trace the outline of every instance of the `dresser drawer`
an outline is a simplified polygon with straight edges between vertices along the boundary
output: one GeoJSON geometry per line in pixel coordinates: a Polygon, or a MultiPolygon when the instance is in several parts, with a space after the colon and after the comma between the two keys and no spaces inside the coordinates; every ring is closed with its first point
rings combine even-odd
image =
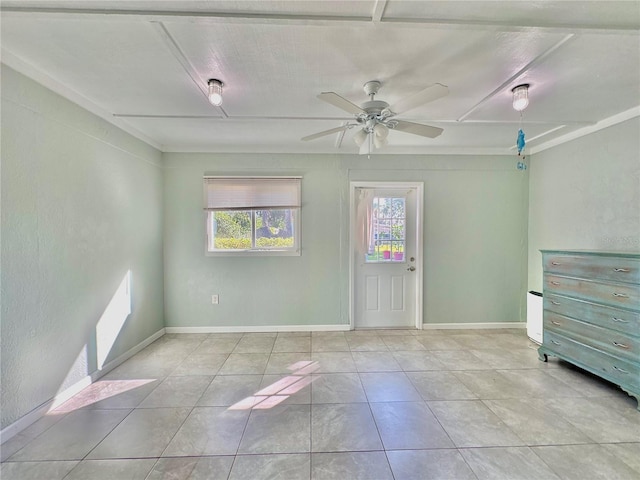
{"type": "Polygon", "coordinates": [[[622,258],[611,256],[606,256],[598,257],[590,255],[578,256],[580,255],[546,254],[543,257],[543,267],[545,271],[574,277],[600,279],[607,281],[631,283],[640,283],[640,259],[622,258]]]}
{"type": "Polygon", "coordinates": [[[543,298],[544,310],[553,312],[580,320],[624,333],[640,337],[640,312],[627,310],[596,304],[586,301],[547,293],[543,298]]]}
{"type": "Polygon", "coordinates": [[[566,337],[573,338],[580,342],[640,364],[640,337],[634,337],[615,331],[606,329],[554,313],[546,311],[544,317],[544,329],[560,333],[566,337]]]}
{"type": "Polygon", "coordinates": [[[544,274],[544,293],[553,293],[591,300],[596,302],[638,310],[640,303],[640,285],[617,284],[611,283],[586,280],[576,278],[564,277],[551,274],[544,274]]]}
{"type": "Polygon", "coordinates": [[[577,341],[568,338],[555,332],[545,330],[542,350],[546,350],[568,360],[577,365],[605,378],[615,383],[619,383],[624,388],[630,388],[636,390],[640,387],[640,367],[624,360],[592,348],[577,341]]]}

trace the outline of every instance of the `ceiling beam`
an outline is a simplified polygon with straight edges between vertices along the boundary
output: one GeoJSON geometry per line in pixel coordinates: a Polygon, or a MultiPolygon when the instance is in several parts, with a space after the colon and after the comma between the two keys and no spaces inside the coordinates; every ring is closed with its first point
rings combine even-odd
{"type": "Polygon", "coordinates": [[[570,33],[574,32],[587,33],[640,35],[640,29],[637,25],[601,24],[592,25],[547,23],[520,21],[516,23],[491,20],[455,19],[447,18],[417,18],[413,17],[391,18],[383,18],[387,0],[376,0],[372,16],[280,14],[237,12],[193,11],[142,10],[114,9],[21,7],[3,4],[0,8],[3,16],[8,18],[21,16],[38,17],[49,20],[57,18],[65,19],[74,18],[108,17],[114,20],[130,21],[134,17],[144,21],[152,21],[161,22],[165,21],[208,24],[231,23],[326,25],[340,24],[344,25],[377,22],[385,24],[405,25],[409,27],[487,30],[494,31],[517,32],[535,31],[542,33],[570,33]]]}
{"type": "Polygon", "coordinates": [[[536,31],[542,33],[568,33],[615,34],[619,35],[623,34],[640,35],[640,28],[636,25],[599,24],[595,25],[571,24],[562,24],[518,21],[518,23],[489,20],[483,20],[436,18],[424,18],[405,17],[401,18],[383,18],[380,23],[389,24],[402,24],[409,25],[413,24],[423,27],[431,26],[436,28],[440,27],[465,29],[516,32],[536,31]]]}
{"type": "MultiPolygon", "coordinates": [[[[195,68],[191,63],[176,41],[162,22],[151,22],[151,24],[159,35],[168,49],[174,57],[180,64],[196,86],[201,92],[205,98],[208,103],[208,87],[204,87],[207,83],[208,79],[202,79],[195,68]]],[[[216,106],[216,107],[226,119],[228,116],[225,110],[220,106],[216,106]]]]}
{"type": "Polygon", "coordinates": [[[375,22],[380,22],[382,19],[387,2],[387,0],[376,0],[374,6],[372,16],[372,21],[375,22]]]}
{"type": "Polygon", "coordinates": [[[569,34],[539,55],[532,60],[505,81],[461,116],[457,120],[461,122],[463,121],[474,112],[497,95],[503,92],[507,88],[512,87],[521,76],[536,65],[540,63],[576,36],[573,34],[569,34]]]}
{"type": "Polygon", "coordinates": [[[542,144],[537,145],[530,150],[531,154],[538,153],[550,148],[598,131],[640,116],[640,105],[639,105],[602,120],[590,126],[587,126],[573,131],[562,136],[556,137],[542,144]]]}
{"type": "MultiPolygon", "coordinates": [[[[237,120],[243,121],[246,120],[290,120],[297,121],[301,120],[318,121],[338,121],[347,122],[354,119],[347,117],[312,117],[290,116],[269,116],[237,115],[224,117],[230,121],[237,120]]],[[[142,114],[117,113],[112,116],[122,118],[148,118],[152,119],[156,118],[160,119],[165,118],[172,119],[222,119],[222,115],[178,115],[180,114],[170,115],[142,114]]]]}
{"type": "MultiPolygon", "coordinates": [[[[263,121],[281,120],[290,121],[335,121],[347,123],[353,119],[346,117],[292,116],[256,115],[232,115],[225,117],[221,115],[191,115],[169,114],[119,113],[115,113],[112,117],[121,118],[154,119],[222,119],[229,121],[243,121],[248,120],[263,121]]],[[[450,120],[418,118],[413,118],[413,120],[425,123],[432,123],[446,125],[476,125],[499,126],[524,125],[572,126],[583,127],[595,125],[596,121],[530,120],[468,120],[462,123],[456,120],[450,120]]]]}
{"type": "Polygon", "coordinates": [[[315,23],[346,23],[350,22],[369,23],[372,19],[368,16],[309,15],[252,13],[242,12],[181,11],[143,10],[111,9],[67,8],[10,7],[4,6],[0,8],[3,16],[33,15],[40,15],[44,18],[51,18],[57,16],[68,18],[76,18],[100,16],[130,21],[133,16],[145,21],[183,21],[187,23],[235,23],[267,23],[271,24],[286,23],[300,24],[315,23]]]}

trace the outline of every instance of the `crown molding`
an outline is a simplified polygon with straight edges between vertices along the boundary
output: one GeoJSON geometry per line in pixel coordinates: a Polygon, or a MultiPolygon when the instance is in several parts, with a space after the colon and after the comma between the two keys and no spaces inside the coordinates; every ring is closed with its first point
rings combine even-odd
{"type": "Polygon", "coordinates": [[[1,63],[28,77],[57,94],[78,105],[84,109],[108,122],[147,144],[159,150],[162,150],[161,145],[157,142],[143,133],[139,131],[120,118],[113,115],[113,113],[106,110],[89,99],[68,86],[52,77],[36,67],[10,52],[3,47],[1,50],[1,63]]]}
{"type": "Polygon", "coordinates": [[[633,118],[640,116],[640,105],[617,114],[597,122],[593,125],[580,128],[569,133],[555,138],[551,140],[532,147],[530,150],[530,154],[532,155],[563,144],[578,138],[588,135],[617,124],[622,123],[633,118]]]}

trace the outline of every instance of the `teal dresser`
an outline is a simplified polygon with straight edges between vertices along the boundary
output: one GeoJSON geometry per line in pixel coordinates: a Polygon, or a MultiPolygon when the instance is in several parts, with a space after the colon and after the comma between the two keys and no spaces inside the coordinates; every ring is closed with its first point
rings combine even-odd
{"type": "Polygon", "coordinates": [[[640,402],[640,254],[612,253],[592,251],[561,251],[543,250],[544,289],[543,294],[543,344],[538,350],[540,359],[546,361],[548,355],[556,356],[618,385],[626,392],[640,402]]]}

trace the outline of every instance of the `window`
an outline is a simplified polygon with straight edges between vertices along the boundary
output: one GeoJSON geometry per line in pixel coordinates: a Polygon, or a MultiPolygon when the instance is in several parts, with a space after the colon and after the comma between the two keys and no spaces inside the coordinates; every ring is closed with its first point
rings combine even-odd
{"type": "Polygon", "coordinates": [[[297,177],[261,177],[257,178],[239,177],[204,177],[204,186],[207,238],[207,253],[212,254],[243,254],[300,255],[300,208],[301,202],[300,189],[301,179],[297,177]]]}

